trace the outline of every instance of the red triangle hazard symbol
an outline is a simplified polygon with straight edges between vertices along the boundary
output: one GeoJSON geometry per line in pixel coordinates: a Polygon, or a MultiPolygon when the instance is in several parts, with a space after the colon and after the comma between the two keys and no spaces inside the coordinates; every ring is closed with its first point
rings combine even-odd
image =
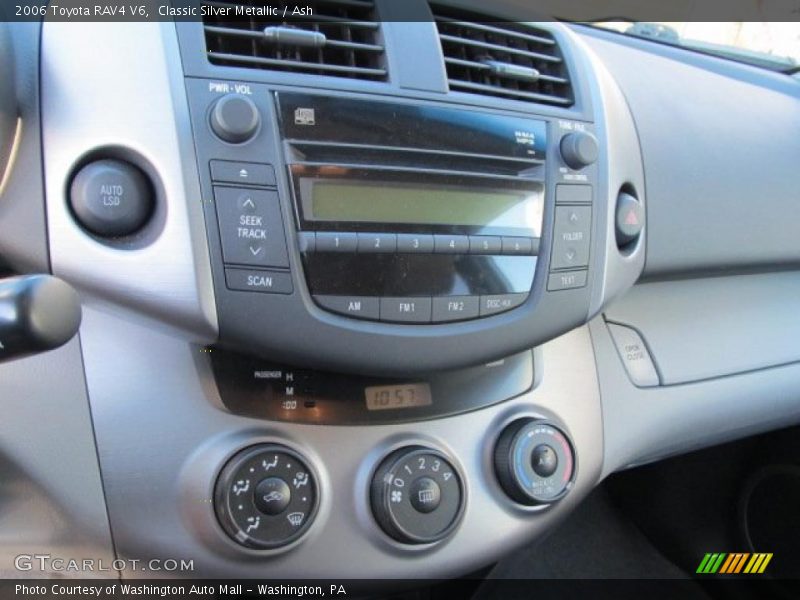
{"type": "Polygon", "coordinates": [[[628,213],[626,217],[624,222],[626,225],[630,225],[634,226],[639,225],[639,221],[635,210],[631,209],[628,213]]]}

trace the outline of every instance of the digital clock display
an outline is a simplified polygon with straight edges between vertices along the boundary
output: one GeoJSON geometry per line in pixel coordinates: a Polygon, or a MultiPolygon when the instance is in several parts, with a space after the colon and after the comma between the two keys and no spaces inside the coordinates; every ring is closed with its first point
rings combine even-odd
{"type": "Polygon", "coordinates": [[[366,407],[370,410],[389,410],[431,405],[432,399],[429,383],[411,383],[403,384],[365,387],[366,407]]]}

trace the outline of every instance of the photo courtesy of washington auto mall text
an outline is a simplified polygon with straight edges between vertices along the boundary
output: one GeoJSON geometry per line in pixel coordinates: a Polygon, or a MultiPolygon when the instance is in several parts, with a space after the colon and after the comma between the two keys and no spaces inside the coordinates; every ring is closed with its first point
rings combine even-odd
{"type": "MultiPolygon", "coordinates": [[[[128,598],[210,598],[235,597],[304,598],[347,597],[348,593],[345,585],[338,583],[326,583],[322,585],[302,585],[279,583],[194,583],[190,584],[161,582],[155,583],[76,583],[62,580],[57,583],[17,583],[13,586],[13,597],[50,598],[61,600],[71,600],[81,598],[94,598],[105,600],[128,598]]],[[[12,594],[3,592],[6,588],[11,592],[9,586],[0,588],[0,598],[10,598],[12,594]]]]}

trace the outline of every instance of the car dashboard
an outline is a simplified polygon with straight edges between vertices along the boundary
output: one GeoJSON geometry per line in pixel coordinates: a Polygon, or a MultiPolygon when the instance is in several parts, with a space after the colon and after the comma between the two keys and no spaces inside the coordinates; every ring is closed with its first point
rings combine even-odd
{"type": "MultiPolygon", "coordinates": [[[[200,15],[171,13],[161,20],[103,23],[45,20],[0,28],[10,96],[0,101],[0,258],[9,278],[0,282],[0,303],[11,304],[25,277],[46,273],[73,287],[80,299],[79,333],[57,348],[34,354],[23,336],[0,338],[0,530],[0,570],[10,577],[24,537],[25,553],[143,560],[150,567],[94,573],[106,577],[442,579],[471,573],[546,535],[607,477],[618,470],[800,422],[797,298],[800,290],[796,175],[800,144],[800,89],[797,78],[583,26],[518,18],[512,2],[487,10],[454,3],[330,0],[286,27],[250,3],[206,2],[200,15]],[[161,571],[154,565],[191,559],[191,572],[161,571]]],[[[49,310],[60,315],[71,301],[66,296],[49,310]]]]}

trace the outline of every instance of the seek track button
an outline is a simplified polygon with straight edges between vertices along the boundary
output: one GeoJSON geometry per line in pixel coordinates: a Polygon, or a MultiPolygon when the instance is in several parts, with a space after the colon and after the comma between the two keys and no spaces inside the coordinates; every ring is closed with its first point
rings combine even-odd
{"type": "Polygon", "coordinates": [[[221,238],[224,262],[259,267],[289,267],[282,217],[277,193],[273,191],[222,187],[215,187],[214,194],[221,238]]]}

